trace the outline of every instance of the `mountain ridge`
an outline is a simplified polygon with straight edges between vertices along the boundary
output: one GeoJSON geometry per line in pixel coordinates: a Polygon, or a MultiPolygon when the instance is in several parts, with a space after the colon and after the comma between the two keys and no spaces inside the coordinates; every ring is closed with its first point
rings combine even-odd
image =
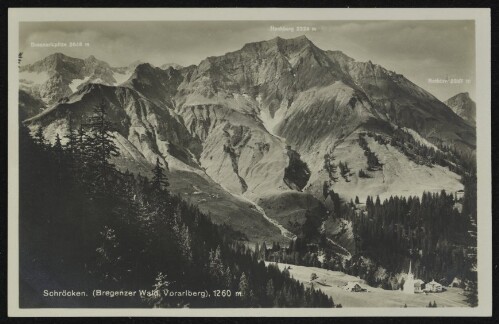
{"type": "MultiPolygon", "coordinates": [[[[233,196],[240,195],[256,203],[264,198],[266,208],[273,209],[285,200],[297,221],[303,220],[306,213],[302,203],[284,198],[295,192],[303,192],[299,199],[311,199],[319,205],[328,205],[324,192],[335,191],[344,199],[379,195],[383,198],[395,194],[420,194],[424,191],[456,191],[462,188],[458,175],[447,168],[430,164],[422,164],[403,147],[391,145],[390,139],[404,129],[413,143],[437,147],[452,145],[467,152],[473,152],[476,144],[474,129],[442,102],[401,75],[370,62],[358,62],[339,51],[322,51],[305,36],[292,39],[275,38],[271,40],[246,44],[241,49],[201,61],[199,65],[177,69],[171,66],[165,69],[154,67],[147,63],[137,64],[124,83],[107,85],[83,84],[73,93],[58,99],[54,106],[24,122],[33,130],[42,125],[47,139],[66,132],[69,116],[78,121],[91,114],[91,106],[103,99],[109,106],[113,123],[117,123],[121,146],[135,151],[134,155],[124,152],[127,167],[132,171],[143,170],[138,165],[145,163],[151,166],[157,158],[164,159],[174,170],[202,177],[218,185],[233,196]],[[382,145],[364,134],[368,133],[388,140],[382,145]],[[374,159],[380,164],[369,171],[374,159]],[[362,177],[360,170],[367,171],[368,177],[362,177]]],[[[222,217],[231,225],[240,227],[241,219],[219,208],[222,217]]],[[[179,178],[176,185],[191,194],[198,192],[196,184],[185,187],[179,178]]],[[[257,237],[253,229],[245,228],[250,237],[257,237]]],[[[259,219],[257,229],[266,224],[264,219],[259,219]]]]}

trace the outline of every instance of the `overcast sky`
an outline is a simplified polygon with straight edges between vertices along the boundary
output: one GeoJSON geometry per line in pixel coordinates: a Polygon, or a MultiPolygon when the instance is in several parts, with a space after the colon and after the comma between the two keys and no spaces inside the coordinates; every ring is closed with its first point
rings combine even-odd
{"type": "Polygon", "coordinates": [[[293,38],[304,34],[319,47],[325,50],[339,50],[359,61],[371,61],[384,67],[402,74],[440,99],[445,100],[457,93],[467,91],[475,99],[475,41],[473,21],[315,21],[311,22],[257,21],[207,22],[65,22],[50,23],[44,22],[20,23],[20,44],[23,55],[23,64],[31,63],[55,52],[60,52],[73,57],[85,58],[92,55],[114,66],[124,66],[136,60],[147,62],[157,66],[167,63],[175,63],[185,66],[198,63],[208,56],[216,56],[240,49],[245,43],[271,39],[277,36],[285,38],[293,38]],[[61,48],[49,48],[31,47],[31,42],[72,42],[89,42],[89,47],[61,48]],[[430,84],[427,79],[438,79],[456,78],[469,79],[471,83],[455,84],[430,84]],[[270,27],[295,27],[294,31],[272,31],[270,27]],[[317,29],[306,32],[295,30],[299,26],[308,27],[317,29]]]}

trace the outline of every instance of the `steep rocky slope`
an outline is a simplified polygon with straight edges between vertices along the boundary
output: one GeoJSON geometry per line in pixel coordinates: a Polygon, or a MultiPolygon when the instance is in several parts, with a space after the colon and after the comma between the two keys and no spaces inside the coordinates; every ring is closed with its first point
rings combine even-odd
{"type": "Polygon", "coordinates": [[[455,113],[466,121],[470,124],[474,126],[476,122],[476,105],[474,101],[470,98],[469,93],[465,92],[466,93],[460,93],[448,99],[445,104],[452,109],[455,113]]]}
{"type": "Polygon", "coordinates": [[[107,85],[117,85],[122,83],[128,79],[131,75],[138,63],[133,63],[126,67],[113,68],[106,62],[97,59],[93,56],[83,59],[69,57],[61,53],[56,53],[32,64],[22,66],[20,69],[20,79],[21,89],[29,93],[34,97],[41,100],[48,106],[55,104],[60,100],[76,92],[81,87],[90,83],[95,83],[107,85]]]}
{"type": "Polygon", "coordinates": [[[58,91],[42,98],[56,104],[26,122],[32,129],[42,126],[48,139],[67,131],[69,116],[77,124],[91,114],[93,106],[104,99],[110,106],[109,116],[116,125],[117,139],[122,156],[115,162],[123,168],[144,173],[157,158],[164,159],[170,167],[172,190],[179,193],[212,213],[218,222],[226,222],[244,233],[252,240],[272,237],[283,241],[282,230],[264,218],[270,216],[288,230],[298,232],[306,213],[315,213],[317,218],[326,215],[330,204],[323,194],[326,187],[348,200],[358,196],[362,201],[368,195],[386,197],[393,195],[420,195],[424,191],[461,190],[460,176],[434,163],[418,163],[418,159],[390,142],[396,132],[403,131],[416,142],[436,150],[444,144],[470,153],[475,150],[475,129],[443,103],[402,76],[370,62],[358,62],[338,51],[323,51],[304,36],[293,39],[276,38],[268,41],[246,44],[240,50],[216,57],[208,57],[197,66],[156,68],[149,64],[136,64],[126,81],[117,84],[116,73],[126,73],[94,59],[82,60],[53,56],[22,69],[27,73],[52,73],[49,80],[62,80],[58,91]],[[76,78],[89,78],[72,94],[63,85],[76,78]],[[382,144],[374,140],[373,135],[387,139],[382,144]],[[95,82],[98,74],[103,82],[95,82]]]}

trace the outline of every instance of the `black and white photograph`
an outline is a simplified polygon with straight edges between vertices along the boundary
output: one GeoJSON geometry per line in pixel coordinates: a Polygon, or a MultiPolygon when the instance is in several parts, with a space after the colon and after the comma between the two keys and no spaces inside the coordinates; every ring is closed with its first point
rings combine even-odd
{"type": "MultiPolygon", "coordinates": [[[[300,19],[272,12],[255,19],[241,8],[223,20],[198,9],[185,9],[176,16],[166,8],[149,18],[145,8],[130,19],[133,9],[123,9],[107,19],[85,10],[75,19],[56,10],[45,19],[22,19],[23,9],[18,9],[9,73],[9,131],[16,139],[16,161],[9,153],[9,177],[15,171],[17,207],[9,211],[9,234],[17,235],[15,244],[9,245],[9,263],[16,266],[8,301],[18,314],[44,314],[51,310],[124,310],[152,311],[165,310],[210,311],[258,308],[272,316],[304,313],[313,316],[376,314],[377,310],[394,309],[398,315],[475,314],[491,312],[491,232],[490,161],[490,83],[479,64],[490,64],[481,44],[477,15],[488,16],[487,10],[458,11],[461,18],[431,19],[413,9],[405,10],[413,19],[362,14],[320,16],[314,20],[312,8],[300,19]]],[[[443,15],[449,9],[428,12],[443,15]]]]}

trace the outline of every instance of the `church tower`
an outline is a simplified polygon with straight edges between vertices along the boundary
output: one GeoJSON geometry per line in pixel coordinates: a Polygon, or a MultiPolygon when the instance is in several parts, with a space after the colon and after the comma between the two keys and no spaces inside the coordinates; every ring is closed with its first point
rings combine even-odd
{"type": "Polygon", "coordinates": [[[412,273],[412,261],[410,261],[409,271],[406,278],[403,288],[404,293],[413,294],[414,294],[414,285],[415,283],[414,276],[412,273]]]}

